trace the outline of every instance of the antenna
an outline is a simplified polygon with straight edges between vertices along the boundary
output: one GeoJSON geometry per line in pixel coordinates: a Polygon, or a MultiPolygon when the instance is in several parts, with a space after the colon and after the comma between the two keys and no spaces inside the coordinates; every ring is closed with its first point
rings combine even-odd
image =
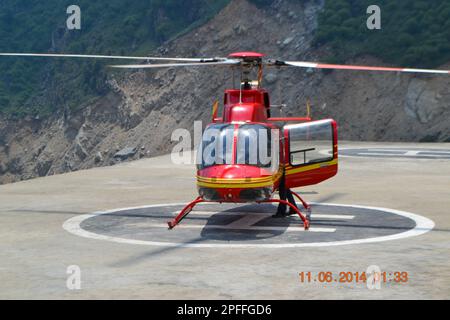
{"type": "Polygon", "coordinates": [[[307,118],[311,118],[311,110],[310,97],[309,99],[308,97],[306,106],[307,110],[307,118]]]}

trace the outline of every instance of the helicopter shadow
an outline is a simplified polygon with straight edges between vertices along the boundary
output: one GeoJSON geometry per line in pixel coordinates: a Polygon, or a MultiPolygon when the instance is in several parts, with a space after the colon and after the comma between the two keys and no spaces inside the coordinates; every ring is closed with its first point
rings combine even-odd
{"type": "Polygon", "coordinates": [[[279,236],[285,233],[288,228],[292,226],[291,219],[280,219],[271,217],[277,212],[277,207],[269,204],[248,204],[239,207],[218,212],[209,217],[206,222],[200,233],[200,239],[224,242],[238,242],[259,241],[279,236]]]}

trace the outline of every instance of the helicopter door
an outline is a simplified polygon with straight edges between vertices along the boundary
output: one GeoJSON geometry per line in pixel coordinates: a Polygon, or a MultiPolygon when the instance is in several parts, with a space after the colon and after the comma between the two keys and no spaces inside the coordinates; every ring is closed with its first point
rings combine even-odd
{"type": "Polygon", "coordinates": [[[338,161],[337,123],[331,119],[326,120],[314,121],[299,124],[287,125],[283,128],[285,141],[284,154],[286,181],[286,187],[292,188],[316,184],[332,177],[337,174],[338,161]]]}

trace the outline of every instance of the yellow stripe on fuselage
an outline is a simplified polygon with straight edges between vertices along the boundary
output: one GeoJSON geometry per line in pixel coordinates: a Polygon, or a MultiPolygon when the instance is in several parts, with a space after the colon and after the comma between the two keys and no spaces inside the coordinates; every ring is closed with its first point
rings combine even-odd
{"type": "Polygon", "coordinates": [[[335,159],[330,161],[321,163],[314,164],[298,167],[287,166],[285,169],[286,169],[286,175],[290,175],[303,172],[326,167],[330,166],[335,165],[339,162],[335,159]]]}
{"type": "Polygon", "coordinates": [[[197,182],[198,187],[205,187],[217,189],[230,188],[255,188],[266,187],[270,187],[274,184],[272,182],[266,183],[268,182],[260,183],[234,183],[230,184],[226,183],[215,183],[197,182]]]}
{"type": "Polygon", "coordinates": [[[197,176],[197,184],[199,187],[220,188],[249,188],[268,187],[272,186],[275,182],[279,180],[282,174],[281,169],[278,173],[272,176],[252,178],[237,178],[239,179],[232,178],[228,179],[224,178],[212,178],[197,176]]]}
{"type": "Polygon", "coordinates": [[[263,182],[270,182],[274,181],[272,176],[255,178],[241,178],[237,179],[231,178],[210,178],[199,176],[197,176],[197,180],[201,182],[225,183],[247,183],[252,182],[250,183],[263,182]]]}

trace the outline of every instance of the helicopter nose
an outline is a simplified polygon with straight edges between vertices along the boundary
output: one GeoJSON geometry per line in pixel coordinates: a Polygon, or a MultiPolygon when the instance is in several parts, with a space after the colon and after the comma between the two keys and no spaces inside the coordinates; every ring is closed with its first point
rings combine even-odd
{"type": "Polygon", "coordinates": [[[212,201],[235,202],[245,202],[260,201],[270,197],[274,186],[274,178],[272,174],[265,169],[253,166],[245,165],[222,165],[220,166],[210,167],[199,172],[198,177],[198,181],[199,193],[204,199],[212,201]]]}

